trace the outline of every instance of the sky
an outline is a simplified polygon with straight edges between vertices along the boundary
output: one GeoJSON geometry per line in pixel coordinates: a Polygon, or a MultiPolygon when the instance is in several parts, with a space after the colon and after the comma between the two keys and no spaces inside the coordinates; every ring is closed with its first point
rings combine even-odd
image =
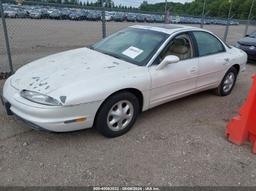
{"type": "MultiPolygon", "coordinates": [[[[123,5],[137,7],[144,1],[142,0],[113,0],[116,5],[122,4],[123,5]]],[[[193,0],[166,0],[169,2],[179,2],[183,3],[187,2],[191,2],[193,0]]],[[[165,0],[147,0],[147,2],[151,4],[161,2],[165,2],[165,0]]],[[[93,2],[94,1],[96,0],[88,0],[89,1],[93,2]]],[[[87,0],[85,0],[80,0],[83,1],[87,2],[87,0]]]]}

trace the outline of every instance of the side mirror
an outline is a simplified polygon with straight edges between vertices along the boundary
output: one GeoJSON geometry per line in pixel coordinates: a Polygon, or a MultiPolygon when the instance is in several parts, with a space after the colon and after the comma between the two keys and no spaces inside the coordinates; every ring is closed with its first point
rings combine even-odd
{"type": "Polygon", "coordinates": [[[181,60],[176,56],[172,55],[168,56],[167,55],[157,67],[156,70],[161,70],[162,69],[169,64],[177,63],[181,60]]]}

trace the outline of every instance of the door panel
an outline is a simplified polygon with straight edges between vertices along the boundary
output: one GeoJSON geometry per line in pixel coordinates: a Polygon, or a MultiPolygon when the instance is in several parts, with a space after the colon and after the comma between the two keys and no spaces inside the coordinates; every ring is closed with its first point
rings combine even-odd
{"type": "Polygon", "coordinates": [[[230,59],[228,53],[227,53],[223,44],[217,37],[210,33],[203,31],[195,31],[193,33],[196,43],[198,50],[199,62],[198,67],[199,65],[199,74],[197,82],[197,89],[203,89],[208,87],[217,86],[217,85],[222,79],[224,71],[225,73],[225,68],[229,65],[229,61],[230,59]]]}
{"type": "Polygon", "coordinates": [[[222,80],[224,73],[226,69],[229,64],[229,55],[225,52],[223,53],[221,53],[213,55],[202,57],[199,58],[199,65],[198,63],[199,69],[199,74],[197,82],[197,88],[201,89],[202,88],[212,85],[217,84],[222,80]]]}
{"type": "Polygon", "coordinates": [[[195,91],[196,87],[196,82],[198,74],[198,58],[194,58],[192,59],[184,60],[174,64],[170,64],[161,70],[156,70],[156,66],[150,67],[150,73],[152,82],[152,86],[150,102],[150,108],[155,106],[166,102],[182,95],[195,91]]]}

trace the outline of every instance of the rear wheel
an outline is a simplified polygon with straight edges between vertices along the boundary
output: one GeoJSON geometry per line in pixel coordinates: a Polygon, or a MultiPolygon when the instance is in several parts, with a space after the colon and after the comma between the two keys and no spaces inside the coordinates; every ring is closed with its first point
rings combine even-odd
{"type": "Polygon", "coordinates": [[[98,131],[102,134],[107,137],[115,137],[120,136],[124,134],[129,131],[135,122],[137,118],[139,111],[139,102],[136,96],[133,94],[129,92],[121,92],[119,93],[114,95],[109,98],[104,102],[99,111],[96,117],[95,122],[95,126],[98,131]]]}
{"type": "Polygon", "coordinates": [[[225,96],[229,95],[232,91],[235,85],[237,77],[238,72],[236,68],[235,67],[231,67],[227,72],[224,77],[221,83],[218,88],[215,89],[216,94],[220,96],[225,96]]]}

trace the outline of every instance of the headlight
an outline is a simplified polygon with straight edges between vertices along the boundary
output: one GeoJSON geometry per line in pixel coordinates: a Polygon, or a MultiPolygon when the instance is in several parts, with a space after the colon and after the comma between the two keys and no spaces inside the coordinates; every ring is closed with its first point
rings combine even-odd
{"type": "Polygon", "coordinates": [[[37,92],[26,90],[22,90],[20,94],[22,97],[33,102],[45,105],[54,106],[58,106],[62,105],[59,101],[53,98],[43,94],[37,92]]]}

